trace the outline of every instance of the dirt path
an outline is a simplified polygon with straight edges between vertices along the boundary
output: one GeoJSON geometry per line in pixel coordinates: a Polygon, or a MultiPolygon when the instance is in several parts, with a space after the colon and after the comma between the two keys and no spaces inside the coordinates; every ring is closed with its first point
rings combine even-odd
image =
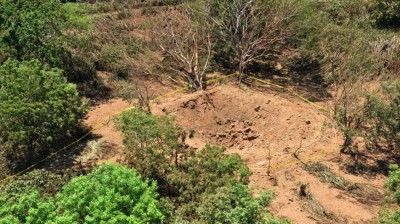
{"type": "MultiPolygon", "coordinates": [[[[162,115],[166,112],[176,117],[176,124],[187,130],[195,130],[195,137],[187,143],[194,147],[201,148],[206,144],[223,145],[227,148],[229,153],[239,153],[253,171],[251,182],[258,190],[270,189],[276,192],[276,198],[270,208],[271,212],[281,218],[287,217],[295,223],[318,223],[319,218],[306,210],[306,203],[298,195],[299,183],[305,183],[309,184],[311,192],[324,208],[338,217],[345,223],[363,223],[377,216],[377,207],[364,205],[337,189],[331,188],[329,184],[320,182],[317,178],[309,174],[301,168],[299,164],[291,163],[295,160],[292,155],[297,150],[301,158],[309,158],[325,161],[334,170],[339,172],[338,165],[331,160],[338,156],[338,151],[334,151],[342,141],[341,135],[324,113],[304,102],[300,101],[296,98],[271,92],[261,92],[248,89],[240,89],[230,84],[222,86],[215,87],[205,92],[188,94],[178,94],[162,100],[152,108],[154,114],[162,115]],[[269,162],[271,166],[269,176],[267,173],[269,162]]],[[[96,124],[106,116],[114,112],[128,107],[128,103],[119,99],[114,99],[94,107],[90,112],[86,123],[90,125],[96,124]]],[[[111,120],[107,125],[95,132],[106,140],[122,148],[122,140],[121,133],[115,130],[111,120]]],[[[368,183],[372,181],[359,177],[353,177],[358,182],[368,183]]],[[[374,182],[377,187],[382,187],[383,181],[379,179],[374,182]]],[[[345,177],[351,179],[352,174],[345,177]]]]}

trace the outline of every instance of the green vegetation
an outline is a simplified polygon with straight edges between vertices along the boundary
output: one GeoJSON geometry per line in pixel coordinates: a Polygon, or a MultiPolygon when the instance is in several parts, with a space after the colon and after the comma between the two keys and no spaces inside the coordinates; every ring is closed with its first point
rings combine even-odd
{"type": "Polygon", "coordinates": [[[370,119],[374,122],[375,129],[370,135],[371,139],[374,144],[378,146],[382,143],[385,143],[386,147],[391,150],[395,149],[400,146],[400,120],[398,119],[400,116],[400,79],[396,79],[393,83],[384,85],[383,92],[383,96],[378,94],[373,94],[368,97],[365,108],[365,112],[370,119]]]}
{"type": "MultiPolygon", "coordinates": [[[[165,85],[183,86],[190,84],[194,91],[206,89],[207,74],[239,71],[239,81],[247,85],[246,74],[274,80],[298,89],[314,100],[328,100],[344,139],[340,152],[349,154],[356,164],[363,168],[359,146],[365,142],[365,151],[383,153],[385,158],[375,161],[397,162],[400,145],[400,36],[400,0],[394,0],[198,0],[130,0],[106,1],[22,0],[0,0],[0,178],[17,173],[35,164],[76,139],[84,128],[81,122],[87,111],[88,100],[83,95],[97,100],[110,96],[119,96],[133,102],[136,97],[140,108],[125,112],[114,121],[123,134],[124,148],[121,162],[126,166],[103,165],[86,175],[72,178],[72,171],[62,175],[53,171],[35,170],[0,185],[0,223],[289,223],[275,218],[266,210],[275,196],[269,190],[255,195],[249,185],[250,169],[238,154],[228,154],[223,147],[208,145],[200,150],[186,145],[186,138],[194,135],[194,128],[189,134],[174,125],[174,118],[151,115],[148,83],[156,81],[165,85]]],[[[309,172],[362,202],[376,203],[380,194],[340,177],[323,164],[318,163],[307,166],[309,172]]],[[[400,202],[400,172],[397,165],[392,165],[386,187],[389,193],[390,208],[383,209],[380,220],[383,224],[400,222],[400,211],[395,208],[400,202]]],[[[93,145],[101,151],[113,146],[93,145]]],[[[387,167],[383,165],[379,169],[387,173],[387,167]]]]}
{"type": "Polygon", "coordinates": [[[38,159],[40,159],[52,152],[58,147],[63,146],[79,129],[79,123],[86,111],[86,104],[80,99],[75,85],[67,82],[60,69],[53,69],[41,64],[36,60],[20,62],[12,60],[7,60],[0,68],[0,98],[1,102],[0,107],[0,129],[2,130],[0,136],[1,141],[0,154],[3,161],[2,165],[2,176],[7,173],[6,170],[17,171],[31,164],[38,159]]]}
{"type": "Polygon", "coordinates": [[[53,67],[62,68],[69,71],[73,59],[70,51],[72,46],[78,41],[76,37],[72,39],[68,36],[78,29],[87,29],[88,25],[88,21],[82,16],[84,12],[79,6],[71,4],[62,4],[58,1],[52,0],[37,1],[17,0],[2,0],[0,3],[0,62],[10,58],[15,59],[19,61],[37,59],[42,63],[46,63],[53,67]]]}
{"type": "Polygon", "coordinates": [[[92,173],[88,175],[74,178],[54,197],[49,197],[45,198],[41,197],[38,191],[24,192],[19,192],[18,197],[11,198],[7,195],[1,194],[0,199],[2,206],[0,209],[0,222],[3,223],[161,223],[163,216],[159,208],[159,204],[157,200],[158,195],[156,192],[157,185],[153,182],[143,181],[140,175],[133,170],[120,166],[116,166],[107,164],[98,168],[92,173]]]}
{"type": "Polygon", "coordinates": [[[124,142],[126,147],[124,152],[125,164],[137,170],[146,177],[157,180],[160,194],[168,199],[175,207],[168,219],[180,222],[186,221],[210,223],[243,223],[255,223],[265,221],[263,208],[271,202],[273,194],[265,192],[258,198],[253,197],[247,185],[250,174],[250,170],[237,154],[225,155],[223,148],[207,146],[203,149],[197,152],[185,144],[186,133],[174,127],[170,118],[166,117],[157,117],[140,110],[131,110],[123,114],[117,121],[118,126],[124,135],[124,142]]]}
{"type": "MultiPolygon", "coordinates": [[[[398,165],[391,165],[390,167],[390,171],[388,179],[385,185],[385,187],[388,191],[389,195],[389,205],[394,202],[398,205],[399,205],[400,201],[400,170],[398,165]]],[[[396,209],[391,208],[387,208],[381,211],[380,216],[380,222],[385,224],[398,223],[400,220],[400,210],[397,205],[396,209]]]]}
{"type": "Polygon", "coordinates": [[[373,13],[373,18],[376,25],[381,28],[400,28],[400,1],[398,0],[375,0],[373,3],[373,9],[372,7],[373,13]]]}

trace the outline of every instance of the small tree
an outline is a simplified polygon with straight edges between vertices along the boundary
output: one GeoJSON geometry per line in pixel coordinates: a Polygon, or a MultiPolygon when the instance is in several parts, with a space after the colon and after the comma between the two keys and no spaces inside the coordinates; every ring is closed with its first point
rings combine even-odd
{"type": "Polygon", "coordinates": [[[6,166],[14,172],[33,163],[38,159],[45,157],[59,146],[65,144],[69,137],[73,136],[76,131],[79,130],[80,120],[86,113],[86,104],[80,100],[75,84],[67,83],[66,78],[62,76],[62,71],[58,69],[52,69],[47,66],[41,65],[37,60],[21,62],[9,60],[0,67],[0,139],[1,143],[0,150],[0,157],[6,158],[6,166]]]}
{"type": "Polygon", "coordinates": [[[206,20],[193,10],[187,6],[183,6],[181,9],[164,12],[160,18],[162,18],[163,22],[159,21],[160,25],[154,28],[159,29],[155,31],[156,39],[161,49],[167,56],[171,58],[172,62],[169,68],[187,78],[194,89],[205,89],[206,72],[209,67],[212,50],[211,28],[207,20],[206,20]]]}
{"type": "Polygon", "coordinates": [[[225,54],[232,54],[234,66],[239,70],[239,79],[244,71],[251,63],[265,60],[276,56],[281,48],[286,42],[292,29],[291,22],[292,18],[296,15],[296,7],[288,0],[283,1],[279,0],[266,1],[262,0],[211,0],[209,5],[210,9],[209,11],[211,20],[216,24],[216,32],[218,36],[223,42],[221,45],[228,45],[228,48],[225,47],[225,54]]]}
{"type": "Polygon", "coordinates": [[[400,79],[398,79],[392,84],[384,85],[382,94],[369,94],[365,103],[365,113],[370,120],[373,128],[368,134],[373,142],[377,145],[384,142],[388,149],[400,149],[400,83],[400,79]]]}
{"type": "Polygon", "coordinates": [[[125,145],[124,154],[124,159],[126,164],[134,168],[146,178],[152,178],[160,182],[165,182],[167,173],[174,167],[178,165],[179,160],[178,155],[182,146],[178,145],[179,131],[172,125],[172,119],[165,117],[159,117],[153,116],[140,109],[135,109],[123,113],[121,117],[117,119],[117,128],[123,132],[124,136],[123,140],[125,145]]]}
{"type": "Polygon", "coordinates": [[[87,63],[86,58],[78,58],[87,43],[88,39],[87,32],[81,35],[80,30],[87,31],[90,23],[88,17],[84,15],[85,9],[81,3],[62,3],[58,0],[0,0],[0,66],[6,59],[14,59],[19,61],[36,59],[43,63],[48,64],[52,67],[62,68],[70,79],[78,81],[92,77],[94,71],[87,63]]]}

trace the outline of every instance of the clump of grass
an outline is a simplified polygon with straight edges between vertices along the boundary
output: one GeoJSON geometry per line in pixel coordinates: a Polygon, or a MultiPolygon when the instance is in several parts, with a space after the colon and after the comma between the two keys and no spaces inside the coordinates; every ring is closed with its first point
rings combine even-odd
{"type": "Polygon", "coordinates": [[[367,204],[379,204],[383,197],[381,193],[371,186],[365,185],[359,183],[355,183],[347,179],[336,174],[330,170],[330,168],[319,162],[317,162],[303,167],[311,174],[319,178],[323,182],[330,184],[337,189],[345,191],[357,200],[362,203],[367,204]]]}

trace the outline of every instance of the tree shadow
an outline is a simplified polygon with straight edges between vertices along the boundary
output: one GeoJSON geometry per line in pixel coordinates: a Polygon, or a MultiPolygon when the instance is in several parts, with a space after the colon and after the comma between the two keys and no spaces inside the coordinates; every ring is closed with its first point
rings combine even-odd
{"type": "MultiPolygon", "coordinates": [[[[332,96],[327,90],[329,85],[324,79],[322,75],[320,65],[316,62],[305,65],[300,65],[292,66],[289,70],[276,68],[268,65],[262,65],[260,64],[252,66],[247,72],[251,75],[256,77],[270,81],[275,84],[294,89],[298,93],[312,102],[325,101],[331,98],[332,96]]],[[[245,78],[243,83],[248,83],[249,79],[245,78]]]]}
{"type": "Polygon", "coordinates": [[[352,158],[346,159],[348,160],[342,162],[341,169],[345,170],[348,173],[355,175],[360,175],[375,176],[380,175],[389,176],[390,167],[389,169],[390,164],[396,164],[400,165],[400,156],[395,153],[391,152],[385,152],[378,150],[373,151],[369,150],[365,152],[361,152],[357,153],[357,159],[352,158]]]}
{"type": "MultiPolygon", "coordinates": [[[[96,165],[96,161],[82,161],[78,158],[83,155],[87,150],[88,142],[97,140],[101,138],[101,135],[90,134],[82,140],[73,145],[62,150],[40,163],[38,165],[35,169],[43,169],[54,173],[61,174],[65,174],[84,175],[92,171],[92,170],[96,165]]],[[[75,140],[71,140],[72,143],[75,140]]]]}

